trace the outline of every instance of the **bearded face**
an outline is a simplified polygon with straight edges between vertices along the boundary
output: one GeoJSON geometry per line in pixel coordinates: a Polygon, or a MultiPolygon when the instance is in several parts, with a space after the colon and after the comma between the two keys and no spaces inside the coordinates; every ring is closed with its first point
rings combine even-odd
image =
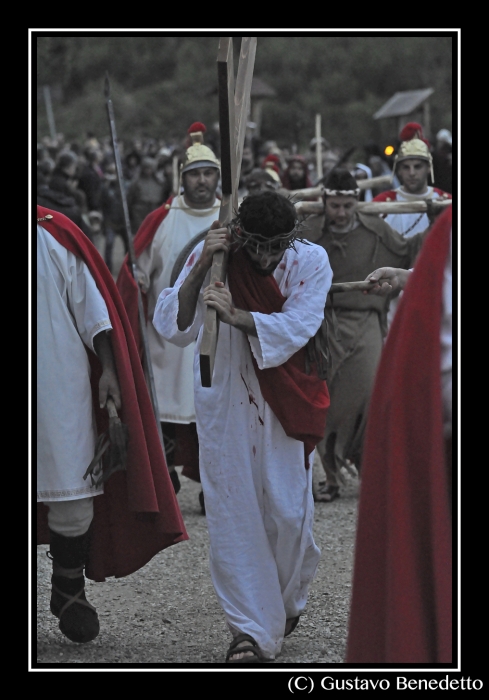
{"type": "Polygon", "coordinates": [[[252,250],[246,245],[243,249],[250,260],[255,271],[258,274],[262,276],[267,276],[273,273],[284,255],[285,251],[284,249],[278,250],[264,250],[256,249],[252,250]]]}
{"type": "Polygon", "coordinates": [[[306,172],[305,165],[298,161],[293,161],[290,165],[288,169],[289,179],[291,183],[295,189],[299,189],[305,185],[306,176],[306,172]]]}

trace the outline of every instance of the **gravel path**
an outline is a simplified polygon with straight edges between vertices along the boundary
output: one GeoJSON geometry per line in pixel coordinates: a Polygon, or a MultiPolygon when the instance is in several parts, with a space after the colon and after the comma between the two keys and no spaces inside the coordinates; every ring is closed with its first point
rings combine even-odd
{"type": "MultiPolygon", "coordinates": [[[[49,610],[51,564],[46,555],[47,546],[37,547],[37,663],[33,652],[32,664],[218,664],[223,666],[226,651],[231,638],[215,595],[208,569],[208,534],[205,517],[201,515],[198,501],[199,485],[183,477],[178,499],[190,539],[164,550],[139,571],[125,578],[108,580],[103,583],[87,582],[87,598],[97,608],[101,624],[100,635],[92,642],[81,646],[71,642],[58,630],[58,621],[49,610]]],[[[332,503],[316,503],[314,537],[322,553],[316,577],[311,587],[308,605],[295,632],[285,640],[281,654],[273,664],[342,664],[345,653],[359,482],[348,477],[347,485],[343,488],[341,497],[332,503]]],[[[316,460],[314,467],[314,482],[324,475],[316,460]]]]}

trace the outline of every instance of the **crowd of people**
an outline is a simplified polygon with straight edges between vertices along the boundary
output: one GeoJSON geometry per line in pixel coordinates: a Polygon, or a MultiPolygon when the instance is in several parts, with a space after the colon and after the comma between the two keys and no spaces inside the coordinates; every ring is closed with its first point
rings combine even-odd
{"type": "MultiPolygon", "coordinates": [[[[123,236],[122,213],[115,173],[114,153],[110,137],[99,138],[89,132],[83,140],[67,142],[61,133],[54,139],[45,136],[37,145],[37,187],[38,203],[66,213],[92,239],[100,231],[108,240],[109,257],[106,261],[111,269],[111,241],[114,234],[123,236]]],[[[346,166],[357,180],[391,176],[395,185],[400,184],[393,170],[393,157],[385,154],[376,142],[368,141],[361,150],[351,153],[331,145],[325,138],[321,138],[321,163],[322,177],[318,177],[318,164],[315,138],[311,139],[308,149],[300,154],[295,144],[280,148],[274,140],[260,141],[251,136],[247,141],[243,151],[239,189],[241,199],[249,191],[258,172],[265,170],[276,188],[295,190],[313,187],[326,177],[330,169],[339,165],[346,166]]],[[[178,188],[178,177],[174,160],[181,164],[189,139],[184,135],[180,142],[148,137],[119,142],[123,174],[123,181],[129,209],[132,234],[136,233],[146,214],[164,202],[178,188]]],[[[428,144],[432,158],[437,188],[452,193],[452,136],[448,129],[440,129],[433,146],[428,144]]],[[[371,190],[362,191],[359,199],[367,201],[391,188],[385,183],[376,183],[371,190]]],[[[206,134],[206,141],[219,158],[219,143],[215,128],[206,134]]],[[[398,144],[404,140],[409,130],[399,134],[398,144]]]]}
{"type": "MultiPolygon", "coordinates": [[[[438,493],[417,483],[427,509],[434,500],[444,519],[437,528],[428,516],[407,536],[413,561],[432,531],[447,550],[451,492],[451,320],[451,206],[438,208],[434,200],[451,201],[450,132],[442,128],[432,149],[419,124],[411,122],[402,129],[394,159],[390,163],[374,143],[366,144],[363,163],[321,141],[320,178],[314,138],[305,154],[278,148],[276,142],[244,145],[237,209],[226,227],[220,222],[221,188],[218,143],[206,142],[206,125],[194,122],[179,145],[148,138],[121,145],[122,184],[118,177],[111,141],[89,135],[83,144],[45,141],[37,146],[38,313],[43,320],[38,340],[38,542],[49,544],[53,567],[51,607],[63,634],[75,642],[89,642],[99,634],[99,616],[84,594],[85,575],[97,581],[134,572],[163,548],[188,538],[176,498],[181,484],[174,466],[182,466],[181,474],[201,484],[199,501],[209,529],[211,577],[232,637],[225,659],[227,663],[259,663],[277,658],[284,640],[299,624],[320,557],[312,532],[314,503],[330,502],[339,497],[344,470],[362,477],[360,500],[379,479],[376,467],[379,426],[369,420],[372,391],[388,401],[379,367],[399,351],[398,329],[407,317],[412,324],[411,297],[424,309],[433,361],[425,367],[435,393],[426,417],[418,418],[412,397],[413,421],[432,425],[420,434],[416,447],[418,459],[430,463],[429,446],[437,435],[436,473],[438,493]],[[212,385],[202,386],[199,355],[208,309],[214,309],[220,322],[212,385]],[[132,438],[124,448],[124,467],[115,472],[106,466],[115,453],[112,404],[132,438]],[[426,204],[423,213],[361,213],[361,202],[426,204]],[[228,259],[226,281],[211,280],[212,260],[219,251],[228,259]],[[149,349],[157,411],[141,366],[145,347],[149,349]],[[312,466],[316,449],[326,476],[318,492],[313,492],[312,466]],[[293,197],[299,189],[301,201],[317,202],[321,213],[300,214],[293,197]],[[114,268],[113,252],[116,235],[122,238],[127,254],[119,269],[114,268]],[[370,280],[370,289],[333,292],[332,283],[349,284],[370,280]],[[441,272],[430,292],[429,264],[435,260],[441,272]],[[95,462],[101,479],[87,481],[87,467],[95,462]],[[387,175],[392,181],[361,186],[361,181],[387,175]],[[410,277],[425,285],[425,297],[415,294],[410,277]],[[96,235],[104,235],[103,260],[93,243],[96,235]],[[128,255],[128,235],[134,235],[135,266],[128,255]],[[441,298],[444,314],[429,311],[441,298]],[[130,218],[125,218],[121,186],[130,218]]],[[[434,631],[422,595],[417,606],[417,644],[390,643],[381,622],[407,629],[406,611],[394,603],[382,618],[380,602],[376,645],[369,645],[364,608],[380,589],[373,573],[369,587],[358,581],[369,555],[369,512],[361,506],[348,660],[395,663],[452,661],[447,556],[433,574],[440,591],[427,604],[441,606],[434,631]]],[[[396,472],[399,446],[384,444],[384,472],[396,472]]],[[[411,433],[400,414],[392,440],[411,433]]],[[[402,479],[411,462],[403,452],[402,479]]],[[[378,566],[369,568],[379,574],[383,553],[377,549],[378,566]]],[[[385,590],[396,601],[396,586],[385,590]]],[[[401,527],[415,527],[406,516],[401,527]]]]}

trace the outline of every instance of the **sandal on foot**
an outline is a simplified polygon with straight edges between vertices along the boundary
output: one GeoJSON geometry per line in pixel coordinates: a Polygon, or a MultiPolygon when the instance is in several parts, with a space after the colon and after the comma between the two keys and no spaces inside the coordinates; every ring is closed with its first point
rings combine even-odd
{"type": "Polygon", "coordinates": [[[336,485],[326,484],[314,494],[314,502],[331,502],[340,496],[339,490],[339,486],[336,485]]]}
{"type": "Polygon", "coordinates": [[[290,626],[289,630],[284,633],[284,637],[288,637],[295,629],[297,626],[299,622],[300,616],[295,616],[297,617],[287,619],[286,622],[286,627],[288,622],[289,624],[290,622],[290,626]]]}
{"type": "Polygon", "coordinates": [[[253,663],[266,661],[254,638],[247,634],[239,634],[234,638],[229,647],[226,657],[226,663],[253,663]],[[254,656],[245,657],[240,659],[232,660],[232,657],[245,652],[251,652],[254,656]],[[237,648],[240,643],[249,641],[248,645],[237,648]]]}

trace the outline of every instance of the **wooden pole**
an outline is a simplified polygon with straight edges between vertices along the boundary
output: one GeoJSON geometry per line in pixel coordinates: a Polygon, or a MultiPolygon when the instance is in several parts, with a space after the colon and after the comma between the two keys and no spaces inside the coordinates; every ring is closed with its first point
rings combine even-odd
{"type": "Polygon", "coordinates": [[[430,102],[428,97],[423,104],[423,121],[424,133],[427,139],[432,139],[431,132],[431,123],[430,106],[430,102]]]}
{"type": "Polygon", "coordinates": [[[51,139],[55,142],[57,138],[57,134],[55,124],[54,115],[52,107],[52,103],[51,99],[50,88],[48,85],[43,85],[43,92],[47,116],[51,139]]]}
{"type": "Polygon", "coordinates": [[[138,290],[138,314],[140,331],[143,345],[143,366],[157,426],[158,433],[163,451],[164,452],[164,444],[152,365],[150,355],[147,334],[146,322],[143,305],[141,289],[138,281],[136,269],[136,260],[127,201],[124,184],[122,167],[118,145],[112,101],[110,97],[110,82],[106,74],[105,85],[105,92],[107,111],[111,133],[117,175],[123,210],[130,267],[138,290]]]}
{"type": "Polygon", "coordinates": [[[316,168],[317,172],[316,181],[321,180],[323,176],[322,157],[321,129],[321,115],[316,113],[315,124],[316,150],[316,168]]]}
{"type": "Polygon", "coordinates": [[[177,155],[174,155],[172,161],[172,192],[175,197],[179,194],[180,185],[180,181],[178,161],[179,159],[177,155]]]}
{"type": "Polygon", "coordinates": [[[236,152],[236,171],[233,192],[233,209],[237,210],[237,195],[239,186],[240,174],[240,170],[248,120],[250,112],[251,102],[251,87],[255,58],[257,41],[257,37],[243,37],[242,40],[238,68],[234,100],[235,108],[235,130],[236,152]]]}
{"type": "Polygon", "coordinates": [[[378,283],[374,281],[354,281],[356,282],[334,283],[332,284],[329,291],[330,294],[341,292],[362,291],[370,289],[378,283]]]}
{"type": "MultiPolygon", "coordinates": [[[[233,181],[236,170],[236,150],[234,142],[235,129],[234,96],[233,43],[232,37],[221,37],[219,45],[217,64],[218,70],[219,114],[221,157],[221,174],[222,196],[219,218],[221,226],[225,226],[232,218],[233,181]]],[[[200,351],[200,366],[202,387],[211,387],[219,327],[219,320],[216,309],[206,306],[203,333],[200,351]]],[[[226,275],[226,262],[227,256],[223,251],[219,251],[214,254],[210,278],[211,285],[217,281],[224,282],[226,275]]]]}
{"type": "MultiPolygon", "coordinates": [[[[220,37],[217,63],[218,71],[220,142],[221,148],[221,175],[222,197],[219,218],[221,226],[226,226],[233,217],[233,210],[237,209],[237,184],[239,180],[243,147],[246,130],[246,121],[249,107],[251,84],[256,48],[256,38],[243,37],[238,70],[236,94],[234,88],[233,47],[232,37],[220,37]]],[[[215,308],[206,306],[203,331],[200,352],[200,368],[202,387],[211,387],[219,329],[219,319],[215,308]]],[[[225,282],[227,257],[222,250],[214,254],[209,283],[225,282]]]]}

